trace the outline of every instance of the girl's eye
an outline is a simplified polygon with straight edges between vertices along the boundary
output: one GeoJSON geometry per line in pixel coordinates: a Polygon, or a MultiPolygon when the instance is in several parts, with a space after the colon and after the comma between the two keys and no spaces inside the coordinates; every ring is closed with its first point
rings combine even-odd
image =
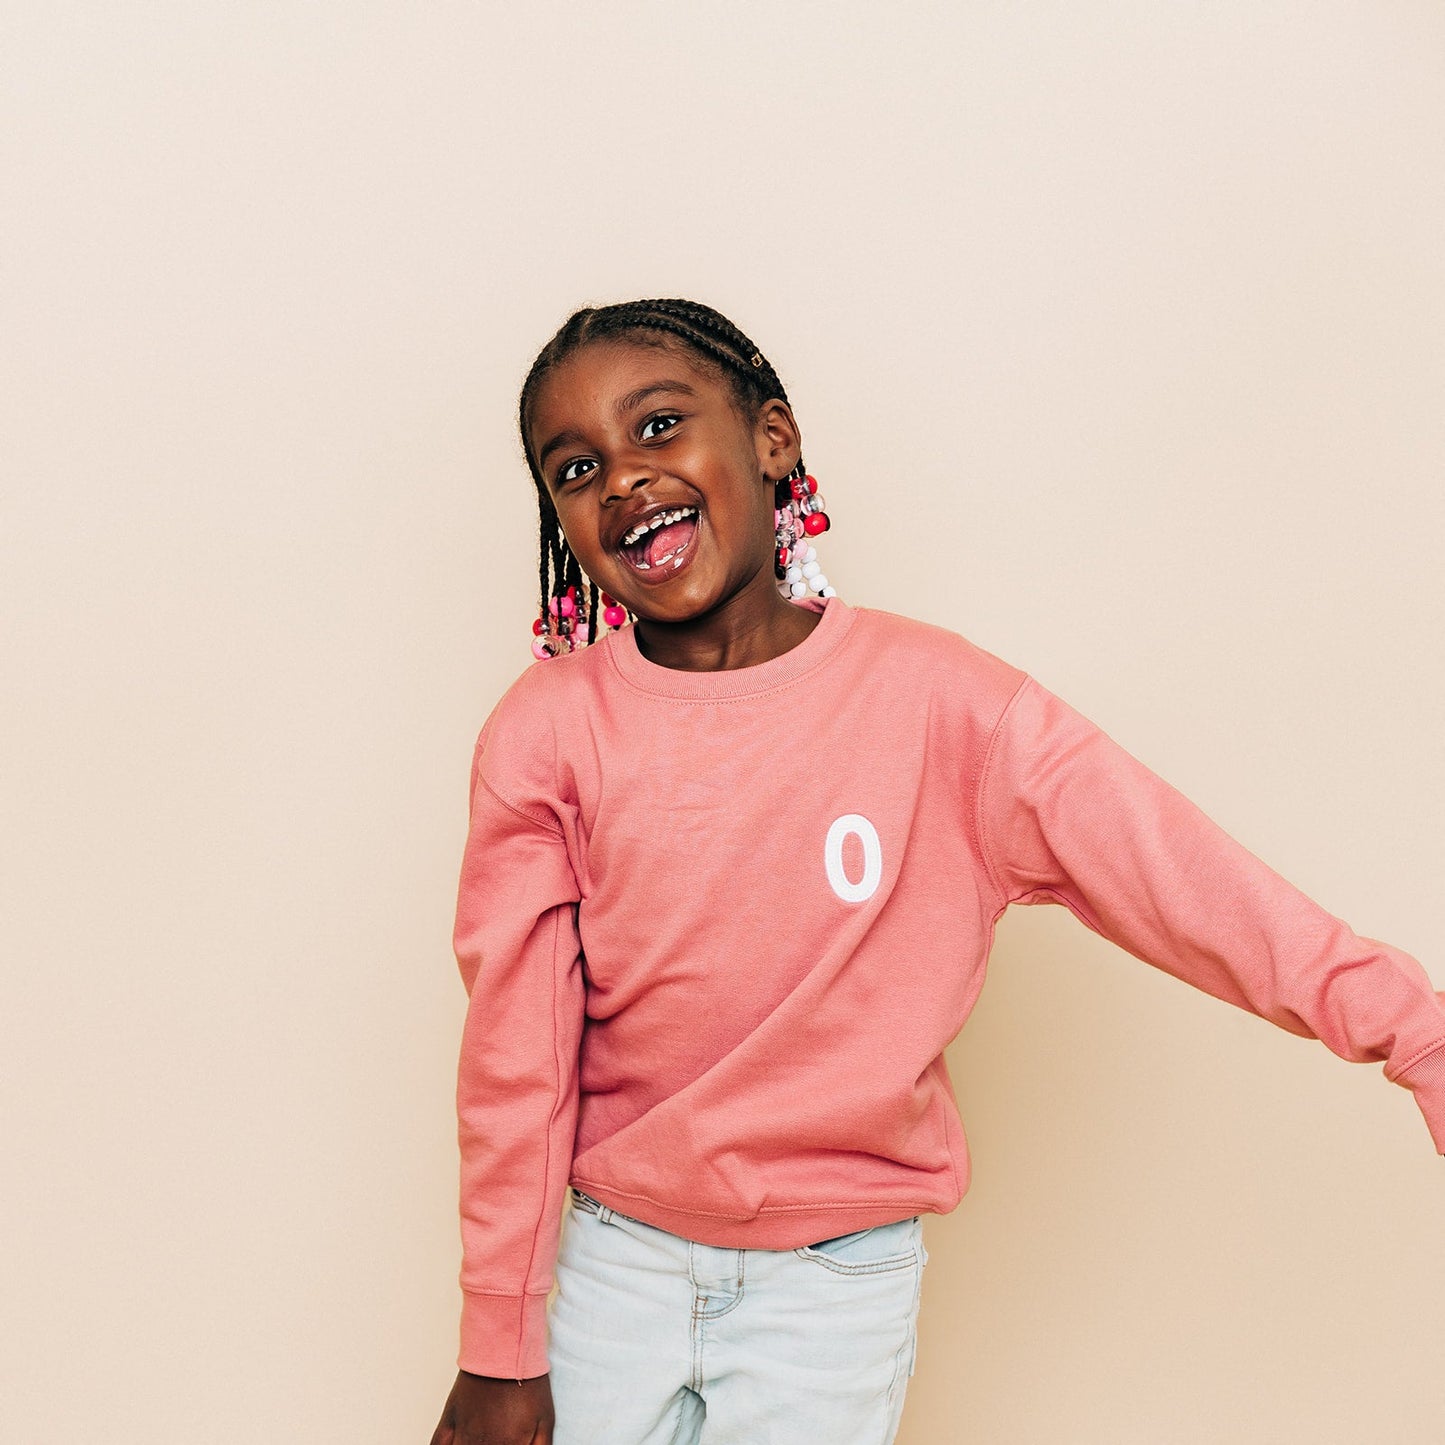
{"type": "Polygon", "coordinates": [[[590,459],[583,458],[570,462],[563,467],[558,474],[556,485],[564,486],[585,476],[597,464],[590,459]]]}
{"type": "Polygon", "coordinates": [[[643,425],[640,433],[643,439],[651,439],[675,426],[681,418],[673,414],[660,414],[648,419],[643,425]],[[655,427],[659,430],[649,430],[655,427]]]}

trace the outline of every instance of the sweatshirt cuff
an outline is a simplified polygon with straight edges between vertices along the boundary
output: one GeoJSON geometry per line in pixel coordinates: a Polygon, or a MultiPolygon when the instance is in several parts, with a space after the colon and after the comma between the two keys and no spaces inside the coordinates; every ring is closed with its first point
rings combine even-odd
{"type": "Polygon", "coordinates": [[[1426,1055],[1397,1077],[1394,1081],[1412,1092],[1429,1129],[1438,1153],[1445,1155],[1445,1044],[1426,1055]]]}
{"type": "Polygon", "coordinates": [[[479,1294],[463,1291],[459,1368],[467,1373],[497,1378],[528,1379],[549,1373],[546,1347],[546,1295],[479,1294]]]}

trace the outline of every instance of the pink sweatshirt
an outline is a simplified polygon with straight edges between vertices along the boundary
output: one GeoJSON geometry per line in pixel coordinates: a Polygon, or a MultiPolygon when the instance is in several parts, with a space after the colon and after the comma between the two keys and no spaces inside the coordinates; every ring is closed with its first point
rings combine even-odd
{"type": "Polygon", "coordinates": [[[1061,902],[1100,935],[1189,983],[1358,1062],[1384,1061],[1386,1077],[1413,1091],[1438,1151],[1445,1153],[1445,1000],[1412,956],[1356,934],[1243,849],[1188,801],[1039,683],[952,632],[836,599],[806,601],[822,619],[800,646],[759,666],[702,674],[663,668],[642,657],[630,627],[523,673],[490,714],[478,743],[454,942],[469,998],[459,1077],[464,1302],[460,1367],[480,1375],[530,1377],[547,1371],[545,1314],[568,1181],[617,1210],[705,1244],[783,1249],[958,1203],[969,1182],[969,1154],[943,1055],[977,1000],[997,918],[1010,903],[1061,902]]]}

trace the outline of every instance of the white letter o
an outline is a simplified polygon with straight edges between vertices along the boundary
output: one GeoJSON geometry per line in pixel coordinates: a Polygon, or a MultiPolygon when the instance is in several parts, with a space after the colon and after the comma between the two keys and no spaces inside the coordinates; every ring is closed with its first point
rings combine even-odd
{"type": "Polygon", "coordinates": [[[839,816],[830,826],[825,843],[825,864],[828,880],[835,894],[845,902],[856,903],[864,901],[873,895],[881,881],[882,869],[882,849],[877,831],[867,818],[857,813],[839,816]],[[851,833],[858,837],[863,847],[864,867],[860,882],[854,883],[849,880],[843,868],[842,855],[844,839],[851,833]]]}

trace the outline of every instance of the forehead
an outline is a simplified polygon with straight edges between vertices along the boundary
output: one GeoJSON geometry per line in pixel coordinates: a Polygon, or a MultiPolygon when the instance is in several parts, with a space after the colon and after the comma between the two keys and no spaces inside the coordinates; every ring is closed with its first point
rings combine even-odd
{"type": "Polygon", "coordinates": [[[529,409],[529,429],[537,439],[550,427],[570,426],[589,416],[613,416],[629,395],[642,389],[674,382],[701,397],[731,401],[731,390],[717,368],[694,355],[686,346],[662,336],[656,343],[619,338],[600,339],[586,344],[553,367],[540,381],[529,409]]]}

